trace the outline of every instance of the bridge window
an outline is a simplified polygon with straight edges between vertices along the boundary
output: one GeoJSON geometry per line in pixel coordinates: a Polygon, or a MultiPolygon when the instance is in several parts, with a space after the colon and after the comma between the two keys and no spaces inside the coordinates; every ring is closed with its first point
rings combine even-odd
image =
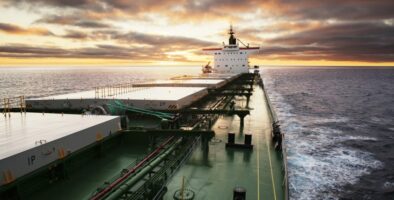
{"type": "Polygon", "coordinates": [[[228,65],[225,65],[225,67],[228,67],[228,65]]]}

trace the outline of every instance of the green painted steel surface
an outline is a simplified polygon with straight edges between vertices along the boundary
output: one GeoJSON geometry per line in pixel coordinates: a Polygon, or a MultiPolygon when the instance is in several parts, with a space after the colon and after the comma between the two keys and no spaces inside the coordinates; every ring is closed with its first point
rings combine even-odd
{"type": "MultiPolygon", "coordinates": [[[[103,154],[99,158],[95,155],[91,155],[87,152],[77,157],[70,162],[66,164],[69,169],[68,178],[40,188],[27,196],[23,196],[23,199],[35,200],[50,199],[64,200],[77,199],[88,199],[99,186],[116,175],[120,173],[120,171],[137,160],[145,156],[148,151],[148,137],[135,135],[132,137],[126,136],[122,139],[122,143],[117,143],[111,144],[111,146],[105,149],[103,154]]],[[[34,180],[25,183],[25,187],[34,186],[34,180]]]]}
{"type": "MultiPolygon", "coordinates": [[[[240,133],[240,122],[238,117],[221,117],[214,126],[216,137],[209,145],[209,154],[206,160],[201,151],[197,150],[188,161],[172,179],[168,186],[168,191],[164,199],[173,199],[174,192],[181,187],[182,176],[185,176],[186,183],[185,187],[194,191],[196,195],[194,199],[232,199],[233,192],[233,188],[237,186],[243,187],[247,190],[246,199],[268,199],[277,200],[284,199],[284,191],[282,186],[283,180],[283,175],[281,171],[282,165],[282,159],[279,152],[276,152],[271,144],[271,123],[267,109],[263,92],[260,88],[256,88],[250,101],[251,114],[245,117],[245,121],[243,133],[240,133]],[[254,146],[254,150],[238,149],[226,149],[227,135],[230,131],[236,133],[235,139],[237,143],[244,143],[244,134],[252,134],[252,143],[254,146]]],[[[237,105],[247,105],[243,100],[237,99],[237,105]]]]}

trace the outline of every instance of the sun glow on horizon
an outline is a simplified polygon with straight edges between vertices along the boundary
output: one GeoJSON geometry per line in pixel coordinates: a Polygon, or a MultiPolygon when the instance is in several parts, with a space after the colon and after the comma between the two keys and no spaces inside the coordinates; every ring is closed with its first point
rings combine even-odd
{"type": "Polygon", "coordinates": [[[234,25],[236,37],[246,44],[263,47],[261,54],[251,56],[251,65],[306,66],[394,66],[393,52],[387,46],[392,37],[394,14],[378,15],[382,10],[390,9],[391,3],[380,3],[373,7],[368,3],[354,1],[340,6],[333,3],[322,4],[318,3],[312,4],[303,1],[283,3],[277,2],[259,2],[253,1],[231,2],[211,1],[192,4],[187,1],[174,3],[170,0],[165,0],[158,4],[152,4],[144,2],[90,1],[69,1],[54,0],[49,2],[45,0],[30,1],[24,0],[19,1],[3,0],[0,5],[0,66],[28,66],[44,65],[48,66],[87,65],[202,65],[213,59],[201,53],[201,49],[207,47],[221,46],[222,42],[227,42],[227,30],[230,23],[234,25]],[[329,6],[330,12],[317,12],[321,10],[327,10],[329,6]],[[360,8],[354,11],[354,7],[360,8]]]}

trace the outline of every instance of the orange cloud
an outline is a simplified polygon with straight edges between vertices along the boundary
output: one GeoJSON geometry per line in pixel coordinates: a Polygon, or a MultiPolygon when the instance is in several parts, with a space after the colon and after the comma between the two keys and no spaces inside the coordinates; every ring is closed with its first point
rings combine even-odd
{"type": "Polygon", "coordinates": [[[40,35],[44,36],[53,35],[53,33],[48,30],[44,28],[23,28],[15,25],[4,23],[0,23],[0,31],[8,34],[12,34],[27,35],[40,35]]]}
{"type": "MultiPolygon", "coordinates": [[[[200,1],[178,0],[163,0],[159,2],[155,0],[138,1],[120,0],[72,0],[68,1],[60,0],[3,0],[3,4],[20,8],[30,7],[52,9],[56,15],[43,15],[35,23],[41,26],[51,25],[57,28],[58,34],[54,35],[49,30],[42,28],[24,28],[10,24],[0,23],[0,31],[8,34],[23,35],[29,34],[43,36],[54,36],[53,47],[47,47],[47,41],[26,46],[5,43],[0,48],[0,57],[17,58],[24,59],[38,57],[77,59],[93,59],[98,56],[105,59],[162,60],[173,60],[181,62],[194,62],[200,59],[198,50],[202,47],[214,45],[202,37],[198,38],[162,35],[146,32],[150,28],[141,27],[121,26],[131,19],[138,22],[155,24],[158,19],[164,21],[170,30],[174,25],[194,24],[207,32],[211,31],[206,22],[212,24],[232,21],[235,26],[237,35],[242,41],[263,46],[262,54],[258,55],[258,59],[309,61],[314,60],[345,61],[357,61],[381,63],[394,61],[393,11],[394,2],[390,0],[369,1],[363,0],[336,0],[326,1],[304,0],[295,1],[281,0],[269,0],[265,1],[253,0],[222,0],[200,1]],[[184,51],[189,53],[177,55],[165,53],[184,51]],[[68,12],[55,12],[64,9],[68,12]],[[32,48],[39,45],[43,48],[32,48]],[[72,48],[73,43],[78,47],[72,48]],[[68,49],[64,48],[66,42],[68,49]],[[137,30],[142,32],[129,31],[137,30]]],[[[218,35],[223,33],[212,33],[218,35]]]]}

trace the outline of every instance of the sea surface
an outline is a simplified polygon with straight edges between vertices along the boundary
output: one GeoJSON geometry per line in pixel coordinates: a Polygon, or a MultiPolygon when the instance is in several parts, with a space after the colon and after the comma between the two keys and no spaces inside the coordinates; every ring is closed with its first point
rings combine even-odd
{"type": "Polygon", "coordinates": [[[134,67],[53,67],[45,67],[40,68],[34,67],[0,67],[0,99],[7,97],[14,97],[23,95],[27,98],[70,93],[94,89],[94,87],[110,85],[122,83],[134,83],[160,79],[164,79],[187,74],[196,75],[201,72],[201,67],[142,67],[134,67]]]}
{"type": "Polygon", "coordinates": [[[303,68],[292,68],[276,69],[270,68],[262,71],[268,93],[279,118],[282,130],[285,134],[288,157],[288,167],[291,199],[394,199],[394,68],[303,68]]]}
{"type": "MultiPolygon", "coordinates": [[[[264,68],[261,72],[271,100],[277,113],[281,126],[282,131],[286,134],[286,146],[288,153],[289,178],[291,199],[394,199],[394,68],[291,68],[264,68]]],[[[0,71],[0,98],[24,95],[28,98],[67,93],[93,89],[95,87],[118,83],[139,82],[160,79],[165,79],[175,76],[187,74],[191,75],[200,73],[200,67],[66,67],[62,68],[2,67],[0,71]]]]}

